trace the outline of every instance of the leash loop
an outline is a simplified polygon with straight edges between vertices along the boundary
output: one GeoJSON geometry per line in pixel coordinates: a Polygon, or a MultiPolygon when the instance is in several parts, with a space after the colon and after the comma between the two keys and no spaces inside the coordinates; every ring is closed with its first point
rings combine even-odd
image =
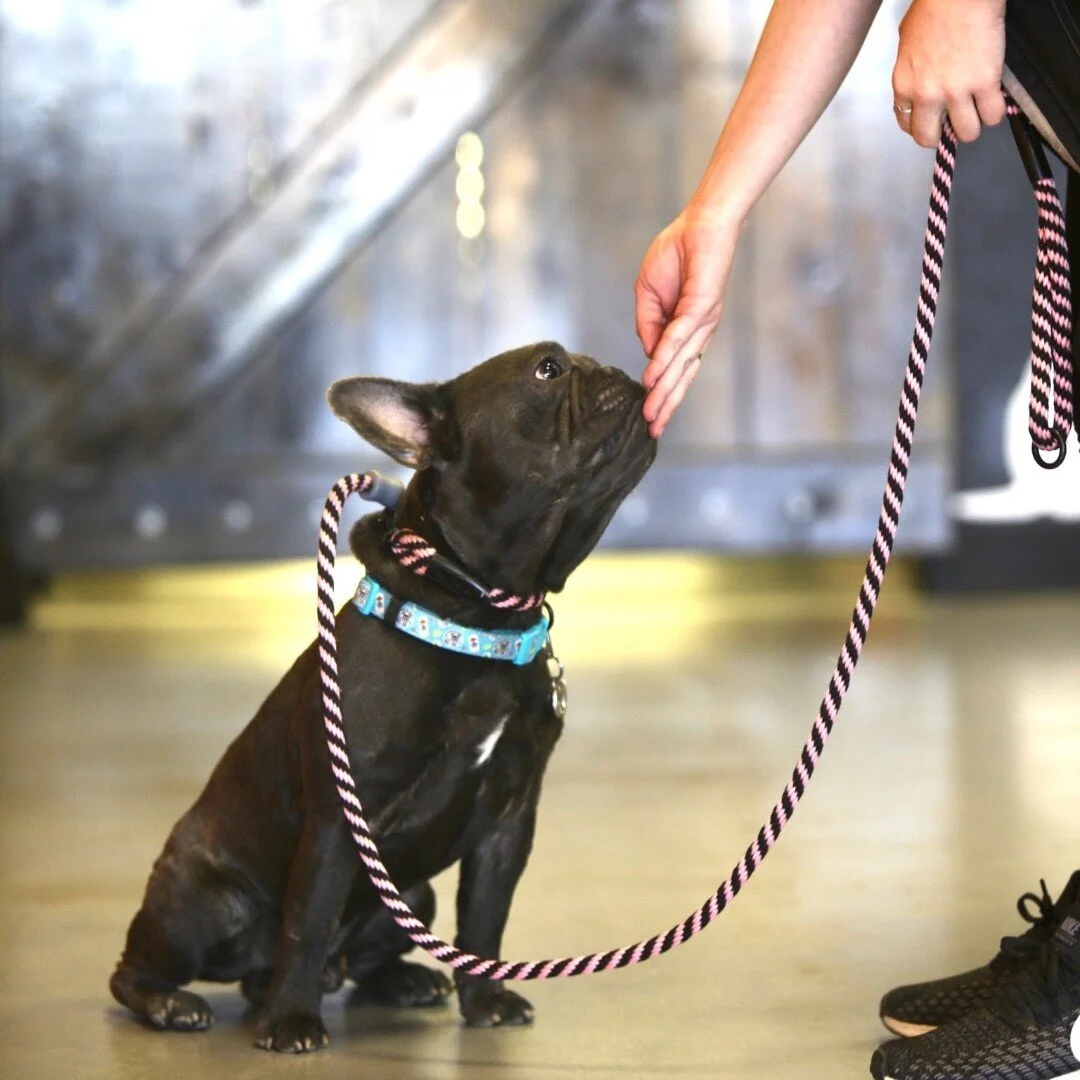
{"type": "MultiPolygon", "coordinates": [[[[947,118],[935,157],[914,328],[905,372],[879,518],[847,633],[809,735],[789,779],[769,816],[726,879],[701,906],[663,933],[611,951],[547,960],[509,961],[472,955],[440,939],[412,912],[386,870],[357,794],[342,714],[336,652],[333,575],[340,510],[351,492],[365,494],[372,486],[367,474],[351,474],[336,482],[327,499],[319,534],[318,581],[319,650],[325,725],[333,773],[345,816],[370,879],[386,908],[415,944],[461,973],[498,980],[538,980],[608,971],[647,961],[678,947],[705,929],[733,900],[774,845],[803,796],[830,735],[864,644],[896,537],[913,444],[917,412],[936,315],[956,146],[955,134],[947,118]]],[[[1032,351],[1032,398],[1036,399],[1036,381],[1048,404],[1051,373],[1054,383],[1054,423],[1049,423],[1049,407],[1032,410],[1032,437],[1051,450],[1056,443],[1061,455],[1072,420],[1071,389],[1060,380],[1072,371],[1068,363],[1069,314],[1067,288],[1068,269],[1062,227],[1059,247],[1055,224],[1047,226],[1045,273],[1047,306],[1041,307],[1038,280],[1036,306],[1050,330],[1040,336],[1040,360],[1032,351]]],[[[1040,251],[1043,247],[1043,206],[1052,202],[1039,193],[1040,177],[1035,186],[1040,209],[1040,251]]]]}
{"type": "Polygon", "coordinates": [[[1038,239],[1032,298],[1029,416],[1029,432],[1034,460],[1040,467],[1050,470],[1060,466],[1066,457],[1066,439],[1073,425],[1072,301],[1065,219],[1051,169],[1037,132],[1013,100],[1007,96],[1006,111],[1016,143],[1033,188],[1038,214],[1038,239]],[[1044,452],[1055,456],[1046,459],[1044,452]]]}
{"type": "Polygon", "coordinates": [[[1049,445],[1043,446],[1033,438],[1031,446],[1031,450],[1034,461],[1042,468],[1046,470],[1054,470],[1062,464],[1066,455],[1066,444],[1064,435],[1058,426],[1054,425],[1051,430],[1051,435],[1049,445]],[[1045,458],[1041,455],[1045,453],[1055,452],[1055,456],[1051,458],[1045,458]]]}

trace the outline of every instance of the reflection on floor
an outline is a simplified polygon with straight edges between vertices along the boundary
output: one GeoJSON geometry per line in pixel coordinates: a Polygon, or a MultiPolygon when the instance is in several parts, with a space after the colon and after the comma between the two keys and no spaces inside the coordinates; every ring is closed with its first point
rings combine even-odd
{"type": "MultiPolygon", "coordinates": [[[[929,602],[917,596],[897,565],[829,750],[788,833],[738,900],[707,933],[673,954],[633,970],[527,987],[538,1018],[528,1030],[462,1030],[455,1009],[406,1013],[347,1007],[342,993],[324,1002],[333,1048],[302,1060],[282,1061],[250,1048],[251,1021],[233,987],[209,989],[218,1024],[206,1035],[161,1035],[140,1027],[113,1005],[105,987],[148,872],[171,823],[190,803],[225,745],[311,633],[311,567],[302,566],[65,578],[37,609],[30,630],[0,635],[0,1074],[11,1080],[260,1077],[463,1078],[833,1077],[865,1076],[871,1051],[884,1034],[875,1017],[880,992],[899,982],[949,973],[986,960],[1001,935],[1022,929],[1012,903],[1044,875],[1055,893],[1080,862],[1080,829],[1075,812],[1080,761],[1080,607],[1075,597],[929,602]]],[[[515,957],[561,955],[632,942],[682,918],[708,895],[743,851],[787,779],[836,658],[862,568],[856,563],[716,563],[706,559],[606,557],[588,564],[558,603],[555,639],[571,680],[569,723],[546,782],[537,844],[512,912],[505,952],[515,957]]],[[[452,935],[448,880],[436,929],[452,935]]]]}

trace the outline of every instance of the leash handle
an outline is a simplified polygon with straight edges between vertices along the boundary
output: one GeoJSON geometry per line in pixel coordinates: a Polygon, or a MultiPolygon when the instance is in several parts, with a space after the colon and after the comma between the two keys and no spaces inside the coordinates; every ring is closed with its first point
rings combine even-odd
{"type": "MultiPolygon", "coordinates": [[[[319,650],[323,691],[324,719],[333,773],[345,816],[366,870],[385,907],[414,943],[461,973],[499,980],[537,980],[607,971],[643,962],[672,950],[703,931],[737,895],[776,842],[806,790],[833,727],[863,647],[896,538],[940,288],[950,194],[955,165],[956,137],[947,118],[935,158],[914,329],[903,383],[879,519],[849,627],[833,673],[809,735],[791,775],[771,813],[726,879],[701,906],[669,930],[633,944],[605,952],[557,959],[511,961],[475,956],[440,939],[410,910],[385,868],[356,792],[342,716],[336,652],[333,575],[341,507],[352,492],[364,495],[371,487],[367,475],[353,474],[338,481],[328,496],[319,534],[318,579],[319,650]]],[[[1047,242],[1046,277],[1049,283],[1051,363],[1036,366],[1033,346],[1033,398],[1035,378],[1055,376],[1054,423],[1049,424],[1048,409],[1038,412],[1040,437],[1072,421],[1070,394],[1056,382],[1063,367],[1061,339],[1069,335],[1062,323],[1061,258],[1055,240],[1047,242]]],[[[1035,186],[1041,214],[1044,203],[1040,179],[1035,186]]],[[[1040,225],[1040,251],[1044,242],[1040,225]]]]}
{"type": "Polygon", "coordinates": [[[1028,119],[1012,99],[1007,97],[1007,115],[1022,161],[1033,187],[1038,212],[1038,241],[1032,299],[1031,364],[1029,407],[1029,431],[1034,461],[1045,469],[1056,469],[1065,459],[1067,437],[1073,426],[1072,316],[1071,285],[1065,218],[1049,164],[1039,136],[1028,119]]]}

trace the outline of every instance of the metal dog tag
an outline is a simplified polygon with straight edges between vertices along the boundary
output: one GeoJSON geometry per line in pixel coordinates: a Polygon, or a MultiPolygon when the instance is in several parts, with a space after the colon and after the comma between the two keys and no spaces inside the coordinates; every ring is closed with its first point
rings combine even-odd
{"type": "Polygon", "coordinates": [[[556,717],[560,720],[564,718],[567,710],[568,698],[563,666],[549,649],[547,657],[547,666],[552,683],[551,706],[556,717]]]}

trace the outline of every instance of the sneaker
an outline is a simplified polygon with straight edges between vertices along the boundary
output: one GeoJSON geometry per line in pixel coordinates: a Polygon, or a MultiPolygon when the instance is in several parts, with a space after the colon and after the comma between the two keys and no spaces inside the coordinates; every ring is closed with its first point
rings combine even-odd
{"type": "Polygon", "coordinates": [[[1041,882],[1042,896],[1026,892],[1016,903],[1021,917],[1032,925],[1020,938],[1003,938],[1001,951],[985,966],[939,980],[903,986],[889,991],[881,1000],[879,1014],[886,1028],[900,1036],[921,1035],[989,1004],[1001,988],[1014,980],[1050,938],[1064,914],[1073,903],[1080,902],[1080,869],[1074,873],[1056,903],[1050,898],[1045,882],[1041,882]],[[1028,907],[1033,904],[1038,910],[1034,915],[1028,907]]]}
{"type": "Polygon", "coordinates": [[[1039,948],[1037,959],[999,990],[990,1004],[918,1038],[890,1040],[875,1052],[870,1065],[874,1080],[1060,1080],[1080,1078],[1080,902],[1067,910],[1051,939],[1039,948]]]}

